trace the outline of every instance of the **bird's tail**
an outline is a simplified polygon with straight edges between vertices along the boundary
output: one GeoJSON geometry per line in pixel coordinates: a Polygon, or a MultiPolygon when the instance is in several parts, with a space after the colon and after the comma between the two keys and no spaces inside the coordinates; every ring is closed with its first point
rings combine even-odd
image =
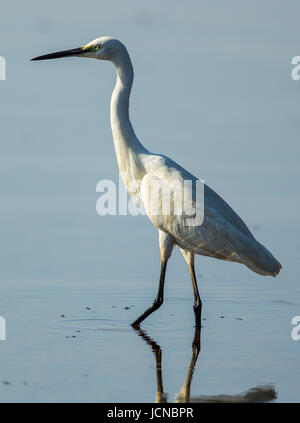
{"type": "Polygon", "coordinates": [[[276,277],[282,267],[281,265],[269,251],[261,244],[254,238],[247,237],[247,239],[244,251],[239,253],[239,256],[244,264],[253,271],[259,274],[264,275],[276,277]]]}

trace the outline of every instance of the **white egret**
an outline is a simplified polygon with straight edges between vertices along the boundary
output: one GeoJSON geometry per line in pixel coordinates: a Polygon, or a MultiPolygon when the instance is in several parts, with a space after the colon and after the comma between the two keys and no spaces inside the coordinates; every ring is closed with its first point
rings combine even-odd
{"type": "MultiPolygon", "coordinates": [[[[204,191],[204,219],[202,224],[191,226],[186,224],[186,214],[175,214],[174,210],[168,214],[162,213],[161,205],[151,192],[151,186],[156,182],[168,187],[173,198],[175,198],[179,187],[186,181],[196,182],[197,178],[166,156],[149,152],[140,142],[136,136],[129,118],[129,100],[134,76],[132,64],[126,48],[121,42],[113,38],[105,36],[96,39],[82,47],[36,57],[31,60],[41,60],[75,56],[111,61],[115,65],[117,73],[117,81],[112,95],[110,110],[112,132],[119,169],[126,187],[131,195],[138,195],[148,216],[159,232],[159,243],[161,255],[161,269],[157,295],[152,305],[139,317],[133,322],[132,326],[137,326],[148,316],[162,305],[164,297],[164,286],[166,267],[175,245],[179,247],[188,265],[191,276],[194,295],[194,310],[196,327],[201,327],[201,314],[202,304],[198,290],[194,266],[194,254],[213,257],[223,260],[241,263],[253,271],[262,275],[277,276],[282,266],[265,247],[257,241],[243,221],[222,198],[205,184],[204,191]],[[153,213],[152,208],[153,203],[159,203],[158,213],[153,213]]],[[[195,201],[195,190],[191,187],[187,193],[195,201]]]]}

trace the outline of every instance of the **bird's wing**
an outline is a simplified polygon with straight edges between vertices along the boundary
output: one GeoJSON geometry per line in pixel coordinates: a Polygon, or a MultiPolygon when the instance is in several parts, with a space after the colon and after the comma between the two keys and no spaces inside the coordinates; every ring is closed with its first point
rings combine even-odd
{"type": "Polygon", "coordinates": [[[203,203],[201,199],[201,195],[197,198],[195,186],[198,180],[192,175],[167,157],[157,156],[156,158],[152,157],[147,163],[146,172],[141,184],[140,194],[146,213],[156,227],[172,236],[179,247],[197,254],[218,258],[223,260],[239,262],[244,264],[257,273],[264,275],[277,276],[282,266],[267,249],[255,239],[245,224],[227,203],[210,188],[202,183],[203,191],[203,203]],[[204,211],[203,221],[198,223],[198,219],[191,218],[189,208],[186,213],[185,202],[182,206],[182,197],[177,195],[179,190],[183,191],[183,197],[190,199],[196,212],[199,203],[204,211]],[[161,191],[157,191],[157,186],[161,186],[161,191]],[[167,201],[163,201],[166,194],[167,192],[167,201]],[[184,183],[189,180],[189,185],[184,183]],[[178,214],[178,208],[182,212],[178,214]],[[170,205],[168,210],[168,201],[170,205]]]}
{"type": "Polygon", "coordinates": [[[199,254],[211,256],[232,261],[239,261],[237,253],[242,246],[244,235],[248,238],[254,238],[245,224],[227,203],[210,188],[204,184],[204,219],[199,224],[186,213],[184,204],[181,208],[181,213],[176,214],[175,210],[182,198],[178,201],[178,191],[182,189],[184,198],[190,198],[195,209],[199,201],[196,195],[195,187],[197,179],[170,159],[160,155],[157,162],[153,161],[142,181],[140,194],[146,212],[151,221],[157,228],[166,232],[173,236],[180,247],[191,250],[199,254]],[[158,195],[157,186],[163,187],[158,195]],[[163,201],[168,191],[166,202],[163,201]],[[170,209],[167,206],[170,199],[170,209]],[[186,180],[191,182],[186,184],[186,180]]]}

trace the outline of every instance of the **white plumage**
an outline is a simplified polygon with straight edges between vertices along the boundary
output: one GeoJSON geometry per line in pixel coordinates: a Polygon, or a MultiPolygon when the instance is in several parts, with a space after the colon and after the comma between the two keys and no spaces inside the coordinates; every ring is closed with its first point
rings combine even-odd
{"type": "MultiPolygon", "coordinates": [[[[166,264],[172,253],[174,245],[179,246],[190,268],[194,292],[195,301],[194,306],[196,326],[200,326],[201,316],[201,301],[198,291],[194,267],[194,254],[208,256],[228,261],[242,263],[255,272],[264,275],[277,276],[282,266],[265,247],[256,240],[242,220],[222,198],[206,185],[204,187],[204,219],[201,225],[193,226],[185,224],[187,217],[185,213],[179,214],[174,213],[178,191],[178,187],[183,187],[185,181],[191,181],[195,184],[198,179],[165,155],[151,153],[140,143],[135,134],[129,118],[129,100],[133,79],[133,70],[130,58],[124,45],[119,41],[110,37],[101,37],[80,48],[38,57],[32,60],[40,60],[68,56],[80,56],[112,61],[117,71],[117,81],[111,98],[111,124],[116,154],[120,171],[126,187],[131,195],[138,196],[141,200],[149,218],[159,231],[159,241],[161,253],[161,273],[158,293],[153,305],[142,314],[132,325],[137,325],[162,304],[166,264]],[[153,187],[156,183],[168,187],[172,200],[171,213],[163,213],[159,198],[153,194],[153,187]],[[153,204],[156,204],[157,211],[153,214],[153,204]]],[[[195,190],[191,185],[186,192],[196,203],[195,190]]]]}

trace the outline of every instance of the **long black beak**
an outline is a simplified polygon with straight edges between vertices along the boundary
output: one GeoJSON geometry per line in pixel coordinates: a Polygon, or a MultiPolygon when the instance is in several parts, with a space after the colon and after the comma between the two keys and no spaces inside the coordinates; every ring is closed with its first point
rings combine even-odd
{"type": "Polygon", "coordinates": [[[74,56],[78,56],[86,52],[87,51],[80,47],[74,49],[57,52],[40,56],[31,59],[31,61],[43,60],[60,58],[74,56]]]}

